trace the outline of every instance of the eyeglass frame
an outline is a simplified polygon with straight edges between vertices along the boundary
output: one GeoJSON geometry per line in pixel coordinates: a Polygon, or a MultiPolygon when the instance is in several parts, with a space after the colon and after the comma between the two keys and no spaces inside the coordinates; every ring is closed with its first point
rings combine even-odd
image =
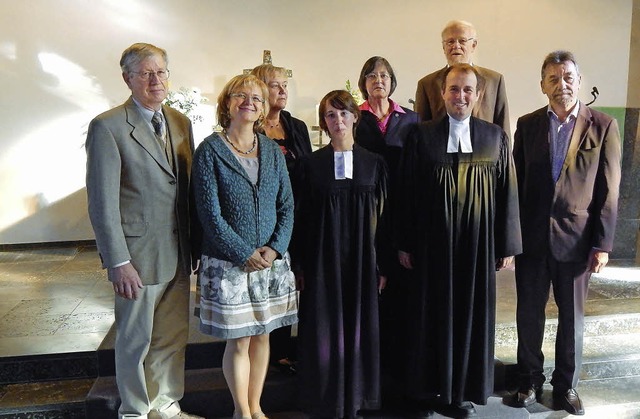
{"type": "Polygon", "coordinates": [[[252,103],[260,103],[264,104],[266,100],[257,95],[253,95],[249,96],[245,93],[241,92],[232,92],[234,93],[229,93],[229,97],[232,98],[237,98],[241,99],[243,103],[250,97],[252,103]]]}
{"type": "Polygon", "coordinates": [[[366,79],[372,81],[377,81],[379,77],[382,81],[384,81],[391,80],[392,76],[388,73],[380,73],[370,72],[363,77],[366,79]]]}
{"type": "Polygon", "coordinates": [[[448,47],[453,47],[457,43],[461,46],[466,46],[470,41],[474,41],[477,40],[473,37],[469,37],[471,38],[455,38],[444,40],[441,42],[448,47]]]}
{"type": "Polygon", "coordinates": [[[161,81],[165,81],[169,79],[170,75],[170,70],[166,69],[167,70],[160,70],[155,72],[153,71],[142,71],[144,72],[131,71],[128,73],[137,75],[138,78],[144,81],[148,81],[151,79],[151,75],[154,75],[157,79],[161,81]],[[166,77],[163,76],[163,74],[166,74],[166,77]]]}

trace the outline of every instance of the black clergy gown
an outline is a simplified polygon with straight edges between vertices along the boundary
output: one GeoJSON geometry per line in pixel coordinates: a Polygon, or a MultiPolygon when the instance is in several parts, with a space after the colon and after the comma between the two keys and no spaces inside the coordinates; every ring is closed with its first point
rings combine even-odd
{"type": "Polygon", "coordinates": [[[411,319],[406,319],[413,325],[409,351],[408,395],[414,399],[434,400],[447,404],[465,401],[485,404],[493,389],[494,367],[496,258],[510,256],[521,253],[521,243],[516,176],[508,137],[500,127],[472,117],[470,121],[472,153],[447,153],[449,122],[447,115],[442,120],[419,124],[405,145],[400,170],[400,186],[396,230],[399,248],[414,255],[414,275],[410,306],[411,319]]]}
{"type": "Polygon", "coordinates": [[[387,183],[386,167],[383,158],[357,145],[353,147],[353,179],[336,180],[334,174],[334,152],[330,145],[302,158],[300,168],[296,222],[303,224],[295,226],[296,256],[304,273],[304,289],[301,293],[299,316],[300,388],[301,408],[315,416],[330,417],[354,417],[358,409],[375,409],[380,407],[380,372],[377,274],[378,264],[383,265],[382,257],[377,257],[376,242],[386,197],[387,183]]]}

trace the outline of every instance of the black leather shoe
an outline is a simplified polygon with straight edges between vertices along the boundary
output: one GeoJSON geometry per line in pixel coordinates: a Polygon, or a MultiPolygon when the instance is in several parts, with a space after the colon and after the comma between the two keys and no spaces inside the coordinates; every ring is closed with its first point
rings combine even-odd
{"type": "Polygon", "coordinates": [[[422,419],[429,418],[434,416],[434,412],[432,404],[430,402],[422,401],[413,401],[410,405],[407,417],[415,419],[422,419]]]}
{"type": "Polygon", "coordinates": [[[289,375],[294,375],[297,373],[296,364],[295,362],[288,359],[289,358],[285,358],[283,359],[278,361],[272,362],[272,365],[278,369],[278,370],[284,374],[289,375]]]}
{"type": "Polygon", "coordinates": [[[477,413],[472,403],[470,402],[465,401],[458,403],[454,403],[449,405],[445,408],[443,413],[447,416],[454,418],[464,419],[465,418],[472,418],[477,417],[477,413]]]}
{"type": "Polygon", "coordinates": [[[554,405],[559,408],[563,409],[569,413],[575,415],[584,415],[585,413],[583,405],[576,390],[574,389],[570,389],[565,392],[559,392],[553,391],[553,397],[554,405]]]}
{"type": "Polygon", "coordinates": [[[534,385],[532,385],[526,389],[521,389],[517,392],[514,403],[518,407],[527,407],[541,400],[543,392],[542,387],[534,385]]]}

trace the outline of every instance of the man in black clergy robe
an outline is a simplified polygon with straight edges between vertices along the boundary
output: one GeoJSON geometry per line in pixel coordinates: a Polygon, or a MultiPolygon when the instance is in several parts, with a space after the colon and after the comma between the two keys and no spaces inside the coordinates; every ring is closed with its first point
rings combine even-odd
{"type": "Polygon", "coordinates": [[[475,68],[467,64],[455,64],[447,69],[442,89],[447,115],[439,120],[422,123],[414,130],[405,146],[400,171],[399,205],[396,221],[400,264],[413,271],[411,317],[407,320],[414,328],[411,336],[408,359],[410,370],[407,379],[407,396],[418,403],[421,410],[434,404],[446,414],[456,417],[469,417],[477,415],[472,403],[485,404],[493,389],[494,365],[495,287],[496,271],[507,267],[521,250],[517,184],[508,136],[500,127],[470,116],[482,86],[482,79],[475,68]]]}

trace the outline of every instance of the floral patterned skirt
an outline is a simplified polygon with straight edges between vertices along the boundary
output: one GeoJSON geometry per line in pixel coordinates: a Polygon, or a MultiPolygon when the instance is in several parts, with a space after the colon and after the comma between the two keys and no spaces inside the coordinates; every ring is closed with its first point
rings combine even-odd
{"type": "Polygon", "coordinates": [[[200,266],[200,329],[203,333],[224,339],[231,339],[269,333],[275,329],[297,323],[298,297],[295,287],[295,278],[291,268],[289,255],[287,252],[283,258],[274,260],[271,267],[260,271],[247,273],[239,266],[234,265],[230,262],[202,255],[200,266]]]}

